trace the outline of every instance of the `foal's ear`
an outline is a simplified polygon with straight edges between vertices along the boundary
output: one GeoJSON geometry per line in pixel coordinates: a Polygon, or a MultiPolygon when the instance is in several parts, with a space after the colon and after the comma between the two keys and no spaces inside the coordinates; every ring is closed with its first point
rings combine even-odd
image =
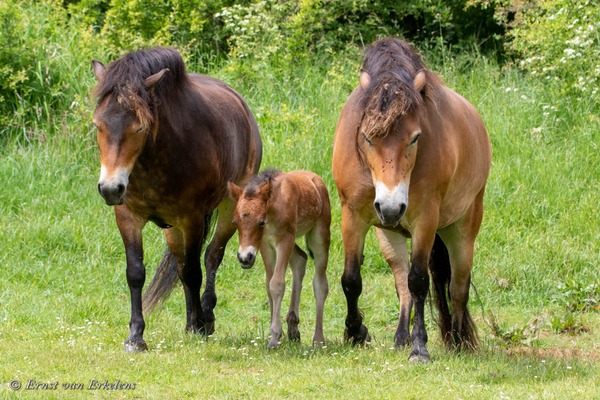
{"type": "Polygon", "coordinates": [[[242,195],[243,193],[243,189],[234,183],[235,182],[228,181],[227,186],[228,191],[228,195],[230,199],[236,202],[237,202],[242,195]]]}
{"type": "Polygon", "coordinates": [[[96,60],[92,60],[92,68],[94,73],[98,80],[102,80],[103,77],[106,70],[105,65],[101,62],[96,60]]]}
{"type": "Polygon", "coordinates": [[[364,71],[366,70],[361,69],[360,74],[359,80],[361,88],[364,90],[368,88],[371,82],[371,77],[368,72],[364,71]]]}
{"type": "Polygon", "coordinates": [[[420,93],[422,93],[426,83],[426,76],[425,71],[422,70],[418,72],[418,73],[413,80],[413,85],[416,91],[420,93]]]}
{"type": "Polygon", "coordinates": [[[147,88],[150,88],[157,84],[169,70],[168,68],[165,68],[160,71],[150,76],[145,79],[145,84],[147,88]]]}

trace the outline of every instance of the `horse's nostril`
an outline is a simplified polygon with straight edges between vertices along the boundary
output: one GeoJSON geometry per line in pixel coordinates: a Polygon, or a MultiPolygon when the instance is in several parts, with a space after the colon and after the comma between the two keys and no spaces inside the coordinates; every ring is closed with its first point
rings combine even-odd
{"type": "Polygon", "coordinates": [[[117,193],[121,194],[124,193],[125,189],[125,185],[120,183],[119,185],[118,183],[117,189],[117,193]]]}
{"type": "Polygon", "coordinates": [[[407,207],[406,203],[401,203],[400,206],[399,215],[401,218],[404,214],[407,208],[407,207]]]}
{"type": "Polygon", "coordinates": [[[101,185],[102,184],[98,183],[97,188],[99,194],[102,194],[101,185]]]}
{"type": "Polygon", "coordinates": [[[374,202],[374,207],[377,214],[380,215],[381,215],[381,207],[379,202],[377,201],[374,202]]]}

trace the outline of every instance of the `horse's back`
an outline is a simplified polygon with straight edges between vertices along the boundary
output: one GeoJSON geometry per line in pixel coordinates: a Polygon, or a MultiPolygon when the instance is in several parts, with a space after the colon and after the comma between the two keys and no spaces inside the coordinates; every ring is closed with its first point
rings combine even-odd
{"type": "Polygon", "coordinates": [[[296,204],[296,208],[298,229],[298,235],[303,235],[315,225],[320,220],[324,219],[330,221],[331,215],[330,201],[327,188],[321,177],[314,172],[301,170],[281,174],[282,181],[280,186],[281,194],[290,203],[296,204]]]}
{"type": "Polygon", "coordinates": [[[219,158],[219,162],[226,163],[225,168],[233,168],[229,173],[226,169],[222,175],[233,181],[240,183],[250,176],[257,173],[262,157],[262,145],[258,125],[245,99],[228,84],[216,78],[200,74],[189,74],[194,86],[195,96],[192,96],[202,108],[198,112],[203,114],[205,118],[210,119],[210,132],[205,132],[211,136],[214,142],[221,145],[222,153],[219,158]]]}

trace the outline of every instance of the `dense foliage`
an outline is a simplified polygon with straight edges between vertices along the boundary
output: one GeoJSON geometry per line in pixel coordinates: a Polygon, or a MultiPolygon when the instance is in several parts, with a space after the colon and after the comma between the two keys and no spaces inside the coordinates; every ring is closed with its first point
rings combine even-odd
{"type": "Polygon", "coordinates": [[[28,140],[54,134],[59,125],[54,119],[77,117],[86,111],[90,83],[89,62],[94,57],[108,62],[129,50],[152,45],[172,45],[181,50],[191,69],[204,70],[209,65],[226,62],[235,70],[251,79],[255,70],[267,68],[277,72],[286,71],[289,64],[339,54],[357,55],[360,48],[381,36],[402,36],[418,44],[421,49],[451,47],[453,51],[492,50],[499,60],[506,56],[535,79],[541,78],[560,95],[571,94],[599,99],[600,65],[599,35],[600,5],[593,1],[551,0],[528,1],[518,0],[410,0],[406,1],[380,0],[327,1],[323,0],[188,0],[175,2],[166,0],[0,0],[0,139],[22,137],[28,140]]]}

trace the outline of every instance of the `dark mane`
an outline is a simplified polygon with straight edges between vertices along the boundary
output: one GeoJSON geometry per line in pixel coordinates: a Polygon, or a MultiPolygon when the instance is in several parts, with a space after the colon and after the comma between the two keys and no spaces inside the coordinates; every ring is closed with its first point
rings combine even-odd
{"type": "Polygon", "coordinates": [[[259,188],[263,183],[268,182],[272,180],[283,172],[281,170],[273,169],[268,169],[263,171],[258,175],[252,177],[246,185],[244,191],[244,196],[249,197],[254,197],[259,188]]]}
{"type": "Polygon", "coordinates": [[[370,84],[365,89],[360,102],[361,107],[364,111],[362,124],[366,137],[385,136],[389,131],[389,127],[398,117],[414,111],[423,103],[423,96],[414,89],[413,80],[420,71],[425,71],[427,84],[434,85],[440,82],[436,75],[429,71],[423,62],[420,55],[408,44],[398,39],[386,38],[373,43],[366,51],[361,69],[370,75],[370,84]]]}
{"type": "Polygon", "coordinates": [[[150,126],[154,120],[153,107],[161,103],[168,104],[171,96],[189,83],[184,63],[179,53],[173,48],[161,47],[136,51],[129,53],[119,59],[108,64],[106,72],[94,90],[99,103],[105,98],[112,95],[116,96],[118,102],[128,109],[136,113],[141,123],[150,126]],[[166,68],[169,70],[157,84],[151,90],[147,89],[144,80],[148,77],[166,68]]]}

